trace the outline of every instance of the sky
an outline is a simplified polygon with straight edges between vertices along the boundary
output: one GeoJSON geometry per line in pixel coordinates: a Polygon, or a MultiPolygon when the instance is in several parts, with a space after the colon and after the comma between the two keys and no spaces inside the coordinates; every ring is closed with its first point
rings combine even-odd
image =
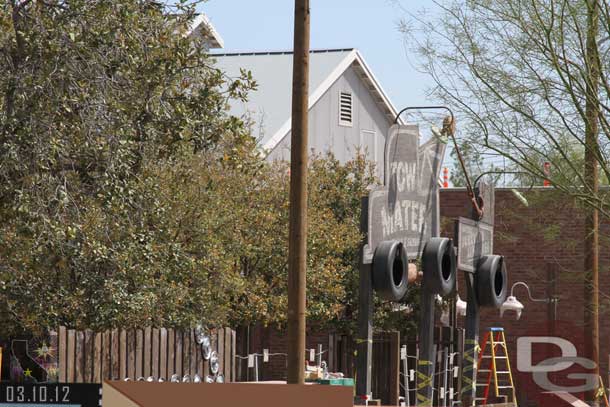
{"type": "MultiPolygon", "coordinates": [[[[426,99],[426,89],[432,83],[426,75],[416,71],[417,57],[410,52],[398,27],[399,22],[405,13],[390,0],[311,0],[311,49],[340,48],[357,48],[360,52],[394,105],[399,110],[406,106],[429,105],[434,101],[426,99]]],[[[205,12],[225,43],[224,52],[292,50],[293,38],[294,0],[209,0],[200,7],[200,11],[205,12]]],[[[429,9],[433,6],[431,0],[401,0],[402,7],[414,12],[424,7],[429,9]]]]}

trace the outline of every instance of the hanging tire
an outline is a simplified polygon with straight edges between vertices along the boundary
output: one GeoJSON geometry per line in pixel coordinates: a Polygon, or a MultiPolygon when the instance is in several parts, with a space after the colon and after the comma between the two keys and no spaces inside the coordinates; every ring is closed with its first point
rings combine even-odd
{"type": "Polygon", "coordinates": [[[408,259],[405,248],[401,242],[397,241],[384,241],[379,243],[374,253],[372,266],[373,272],[373,286],[378,295],[384,300],[393,301],[401,301],[406,295],[408,288],[408,259]]]}
{"type": "Polygon", "coordinates": [[[457,275],[457,261],[452,239],[435,237],[429,240],[424,247],[422,254],[422,267],[424,282],[429,289],[433,294],[437,294],[443,297],[450,295],[455,291],[457,275]]]}
{"type": "Polygon", "coordinates": [[[480,306],[499,308],[505,302],[507,295],[508,283],[506,267],[503,256],[495,255],[483,256],[479,262],[475,276],[475,284],[478,301],[480,306]]]}

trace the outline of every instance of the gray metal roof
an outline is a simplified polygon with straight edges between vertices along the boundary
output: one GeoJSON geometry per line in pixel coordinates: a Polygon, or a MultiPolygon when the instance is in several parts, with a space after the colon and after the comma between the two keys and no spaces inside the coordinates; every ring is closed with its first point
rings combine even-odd
{"type": "MultiPolygon", "coordinates": [[[[253,136],[257,137],[261,146],[266,146],[274,135],[282,128],[291,117],[292,68],[293,64],[293,57],[292,52],[258,52],[254,53],[237,53],[215,54],[211,55],[217,60],[217,67],[233,78],[239,76],[241,68],[251,71],[254,79],[258,84],[257,90],[250,93],[248,102],[233,102],[231,106],[231,114],[241,117],[247,113],[253,121],[253,136]]],[[[311,95],[327,80],[340,64],[352,53],[353,49],[328,50],[312,51],[310,57],[310,82],[309,91],[311,95]]]]}

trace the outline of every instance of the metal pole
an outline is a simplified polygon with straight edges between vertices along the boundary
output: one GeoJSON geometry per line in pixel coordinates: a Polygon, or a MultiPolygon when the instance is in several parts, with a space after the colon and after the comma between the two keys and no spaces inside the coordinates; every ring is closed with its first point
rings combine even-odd
{"type": "Polygon", "coordinates": [[[443,387],[442,391],[443,399],[442,401],[443,407],[447,407],[447,403],[448,383],[448,362],[449,362],[448,358],[449,352],[448,347],[445,347],[443,351],[443,387]]]}
{"type": "MultiPolygon", "coordinates": [[[[599,188],[599,170],[598,166],[599,146],[598,140],[599,104],[598,96],[600,75],[599,52],[597,43],[600,14],[599,0],[587,0],[586,68],[588,76],[586,83],[585,134],[585,156],[584,175],[586,187],[593,195],[598,196],[599,188]]],[[[599,227],[598,210],[590,206],[586,209],[585,220],[585,251],[584,268],[585,272],[584,287],[584,295],[586,299],[584,315],[584,330],[586,357],[594,361],[597,365],[593,373],[599,377],[599,233],[599,227]]],[[[587,392],[586,400],[597,402],[598,398],[596,389],[587,392]]]]}
{"type": "Polygon", "coordinates": [[[363,197],[361,201],[361,221],[360,228],[364,235],[364,241],[361,248],[361,256],[359,282],[359,308],[358,327],[357,350],[357,357],[356,364],[357,368],[356,387],[356,403],[360,403],[365,404],[362,397],[371,395],[372,344],[373,346],[373,298],[372,275],[371,264],[364,264],[364,245],[367,239],[368,227],[368,197],[363,197]]]}
{"type": "Polygon", "coordinates": [[[318,343],[316,363],[318,367],[320,367],[322,363],[322,359],[323,345],[318,343]]]}
{"type": "Polygon", "coordinates": [[[290,198],[289,247],[288,293],[288,368],[287,383],[292,384],[304,384],[305,336],[306,289],[307,195],[307,179],[308,111],[309,63],[310,17],[309,0],[295,0],[294,44],[293,67],[292,102],[291,157],[290,198]]]}
{"type": "Polygon", "coordinates": [[[259,380],[259,370],[258,359],[258,355],[256,354],[254,354],[254,368],[255,372],[254,374],[255,382],[258,382],[259,380]]]}
{"type": "Polygon", "coordinates": [[[463,365],[462,366],[461,393],[462,407],[468,407],[474,405],[476,394],[476,385],[477,367],[479,348],[478,340],[479,324],[479,306],[474,285],[474,274],[470,273],[465,273],[468,299],[467,300],[466,329],[466,335],[464,347],[463,365]]]}
{"type": "Polygon", "coordinates": [[[405,406],[410,407],[411,406],[410,401],[410,385],[409,387],[410,376],[407,351],[407,347],[405,344],[403,347],[405,352],[404,353],[405,358],[402,360],[403,364],[403,380],[405,391],[405,406]]]}
{"type": "Polygon", "coordinates": [[[425,275],[421,290],[421,304],[418,347],[419,351],[419,359],[417,363],[417,406],[432,406],[433,387],[433,379],[434,365],[436,360],[433,339],[434,341],[434,303],[435,299],[427,283],[425,275]]]}

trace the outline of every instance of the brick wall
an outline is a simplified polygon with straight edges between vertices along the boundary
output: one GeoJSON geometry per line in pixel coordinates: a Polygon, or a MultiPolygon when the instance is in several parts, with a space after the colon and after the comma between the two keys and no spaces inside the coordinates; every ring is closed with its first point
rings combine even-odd
{"type": "MultiPolygon", "coordinates": [[[[560,298],[557,307],[557,319],[561,321],[556,327],[558,336],[582,338],[584,294],[583,280],[583,244],[585,233],[582,212],[570,199],[563,198],[551,189],[538,189],[526,194],[530,206],[524,206],[510,190],[500,189],[496,191],[494,252],[505,256],[510,286],[517,281],[525,281],[529,286],[534,298],[547,298],[547,269],[551,264],[558,269],[557,293],[560,298]]],[[[517,321],[514,314],[505,315],[501,320],[497,310],[486,309],[481,312],[480,337],[489,327],[500,326],[505,329],[513,371],[516,371],[516,338],[526,335],[542,335],[550,332],[549,317],[549,306],[543,302],[531,302],[524,287],[517,287],[514,294],[525,307],[521,319],[517,321]]],[[[610,293],[610,252],[609,248],[610,222],[604,222],[601,227],[600,248],[600,349],[601,375],[606,381],[610,348],[610,313],[608,309],[608,300],[610,293]]],[[[443,220],[443,235],[453,236],[453,219],[459,216],[467,216],[469,212],[469,203],[464,189],[443,189],[441,193],[441,216],[443,220]]],[[[521,382],[520,392],[535,392],[531,387],[531,375],[517,374],[516,380],[521,382]]],[[[461,297],[465,299],[463,276],[459,276],[461,297]]],[[[582,344],[577,344],[579,356],[585,356],[582,344]]],[[[581,384],[573,381],[570,385],[581,384]]],[[[463,323],[461,316],[458,322],[463,323]]]]}
{"type": "MultiPolygon", "coordinates": [[[[250,327],[250,347],[248,351],[245,342],[247,333],[238,338],[238,343],[237,348],[242,350],[245,357],[249,353],[257,353],[262,354],[264,349],[269,349],[269,354],[279,353],[284,355],[287,351],[288,343],[286,330],[273,327],[264,327],[261,325],[250,327]]],[[[259,380],[286,380],[287,369],[286,362],[286,357],[282,355],[270,356],[268,363],[264,363],[262,357],[258,357],[259,369],[259,380]]],[[[328,360],[329,332],[325,330],[308,327],[306,335],[306,349],[317,349],[320,343],[323,347],[323,360],[328,360]]],[[[253,370],[249,368],[249,379],[253,380],[254,374],[253,370]]],[[[241,369],[246,369],[247,365],[244,361],[241,369]]],[[[309,358],[308,352],[306,357],[309,358]]]]}

